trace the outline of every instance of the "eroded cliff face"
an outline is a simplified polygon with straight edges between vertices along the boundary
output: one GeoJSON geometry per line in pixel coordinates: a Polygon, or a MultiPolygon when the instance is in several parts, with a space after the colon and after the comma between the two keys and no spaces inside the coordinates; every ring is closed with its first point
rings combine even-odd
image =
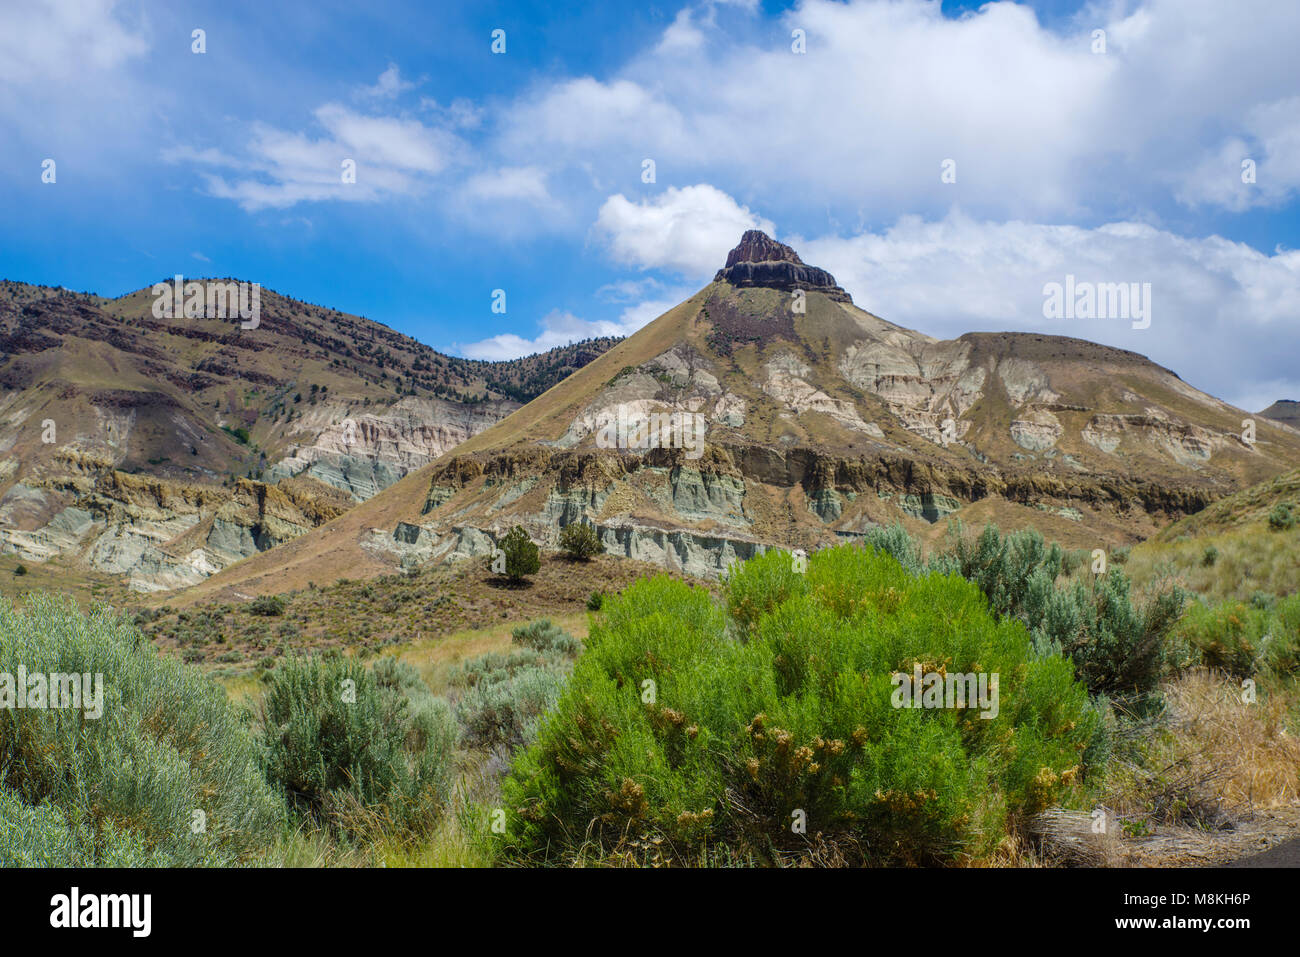
{"type": "Polygon", "coordinates": [[[311,479],[292,479],[277,485],[241,479],[228,488],[191,485],[121,472],[107,462],[68,453],[61,458],[65,468],[47,477],[13,484],[0,499],[0,552],[40,563],[57,558],[103,572],[122,575],[136,591],[155,591],[192,585],[239,560],[294,538],[343,513],[352,503],[342,492],[311,479]]]}
{"type": "Polygon", "coordinates": [[[437,399],[406,397],[385,410],[363,411],[347,403],[325,402],[305,413],[294,436],[307,434],[309,441],[294,446],[265,472],[265,480],[272,483],[291,477],[310,477],[345,492],[356,501],[365,500],[502,419],[519,407],[518,403],[502,400],[466,405],[437,399]]]}
{"type": "MultiPolygon", "coordinates": [[[[501,400],[469,405],[409,396],[386,408],[359,411],[354,403],[326,400],[311,405],[293,422],[294,434],[309,438],[263,472],[263,480],[229,479],[225,483],[178,481],[119,469],[134,431],[143,426],[135,409],[103,412],[87,435],[64,436],[65,446],[25,467],[16,454],[0,461],[0,545],[0,551],[37,563],[59,558],[102,572],[123,576],[135,590],[152,591],[190,586],[239,560],[296,537],[365,500],[508,415],[519,404],[501,400]]],[[[200,448],[209,440],[195,436],[200,448]]]]}
{"type": "MultiPolygon", "coordinates": [[[[811,549],[860,536],[871,527],[896,521],[932,524],[980,502],[999,507],[1023,506],[1074,524],[1105,518],[1113,529],[1157,525],[1202,508],[1217,496],[1210,488],[1176,488],[1134,477],[1063,477],[1026,470],[1006,472],[953,468],[942,460],[895,455],[848,458],[804,448],[786,450],[744,445],[711,447],[699,460],[689,460],[678,450],[658,449],[642,454],[533,448],[492,455],[454,456],[432,471],[419,521],[373,531],[366,547],[403,562],[450,561],[491,553],[492,543],[514,525],[522,525],[536,542],[556,549],[563,526],[579,521],[595,526],[607,550],[695,575],[723,575],[730,562],[774,547],[811,549]]],[[[1099,534],[1099,544],[1114,540],[1114,534],[1099,534]]]]}

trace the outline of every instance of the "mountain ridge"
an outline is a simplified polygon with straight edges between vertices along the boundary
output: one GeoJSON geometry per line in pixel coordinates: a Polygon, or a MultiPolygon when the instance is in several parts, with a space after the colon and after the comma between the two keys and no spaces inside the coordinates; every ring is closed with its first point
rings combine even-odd
{"type": "MultiPolygon", "coordinates": [[[[1036,528],[1074,548],[1131,543],[1227,494],[1300,464],[1300,435],[1263,421],[1253,442],[1239,434],[1245,413],[1196,389],[1143,355],[1078,339],[1033,333],[973,333],[943,341],[886,321],[819,287],[787,288],[788,276],[772,273],[763,285],[712,282],[520,409],[360,507],[281,550],[254,557],[203,584],[201,594],[294,585],[311,570],[320,581],[337,565],[379,572],[407,565],[485,555],[507,527],[521,523],[542,544],[555,547],[561,527],[577,520],[594,524],[609,551],[694,574],[719,575],[730,561],[772,546],[815,548],[897,520],[923,537],[941,534],[945,518],[1036,528]],[[707,420],[707,444],[697,459],[679,448],[600,447],[606,424],[617,413],[630,418],[689,413],[707,420]]],[[[791,266],[796,257],[751,236],[733,258],[778,255],[791,266]]]]}
{"type": "Polygon", "coordinates": [[[116,512],[102,502],[123,484],[112,475],[141,475],[168,484],[167,501],[181,501],[205,488],[235,489],[240,481],[270,488],[291,478],[319,483],[313,494],[324,502],[339,490],[351,503],[363,500],[506,415],[613,344],[613,339],[589,340],[510,362],[492,363],[446,356],[380,323],[261,290],[258,326],[243,329],[239,320],[154,316],[152,286],[111,298],[7,281],[0,282],[0,506],[0,550],[35,562],[61,556],[94,568],[128,572],[139,587],[188,584],[256,548],[269,547],[320,522],[304,517],[272,533],[251,504],[231,527],[177,562],[170,543],[218,520],[211,511],[181,512],[157,504],[141,511],[138,503],[120,502],[116,512]],[[86,484],[84,463],[94,463],[96,479],[86,484]]]}

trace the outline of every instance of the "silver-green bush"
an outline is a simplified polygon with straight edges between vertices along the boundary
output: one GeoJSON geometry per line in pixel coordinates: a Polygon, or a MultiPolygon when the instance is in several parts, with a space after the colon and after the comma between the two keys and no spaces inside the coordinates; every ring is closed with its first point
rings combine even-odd
{"type": "Polygon", "coordinates": [[[103,607],[82,615],[68,599],[35,595],[22,610],[0,601],[0,673],[17,677],[20,666],[28,673],[103,674],[102,716],[90,719],[85,710],[0,707],[0,866],[227,866],[258,861],[281,832],[284,809],[262,775],[257,747],[245,719],[228,701],[225,692],[196,670],[158,654],[133,625],[103,607]]]}

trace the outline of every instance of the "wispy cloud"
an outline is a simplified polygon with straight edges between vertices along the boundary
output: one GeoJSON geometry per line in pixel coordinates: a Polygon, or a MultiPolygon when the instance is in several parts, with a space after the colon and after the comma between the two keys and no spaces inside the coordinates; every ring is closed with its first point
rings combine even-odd
{"type": "Polygon", "coordinates": [[[234,200],[248,211],[288,207],[304,201],[334,200],[364,202],[416,195],[430,189],[435,177],[454,163],[464,147],[453,134],[404,117],[365,114],[333,102],[318,107],[312,114],[323,134],[314,136],[255,123],[246,150],[237,156],[212,148],[201,149],[177,148],[164,151],[164,158],[177,162],[187,161],[211,167],[225,167],[239,175],[202,174],[212,196],[234,200]]]}

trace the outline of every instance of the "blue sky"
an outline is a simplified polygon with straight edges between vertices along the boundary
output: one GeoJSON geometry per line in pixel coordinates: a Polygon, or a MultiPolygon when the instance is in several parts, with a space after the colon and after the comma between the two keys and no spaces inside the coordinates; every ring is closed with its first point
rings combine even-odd
{"type": "Polygon", "coordinates": [[[1050,332],[1112,343],[1151,356],[1197,386],[1254,411],[1279,397],[1300,398],[1300,80],[1292,48],[1300,29],[1300,4],[1195,0],[970,4],[901,0],[628,4],[261,2],[184,3],[45,0],[0,11],[0,277],[117,295],[174,274],[237,276],[302,299],[373,317],[447,352],[500,359],[594,334],[631,332],[708,281],[744,228],[763,227],[836,275],[864,309],[942,338],[992,328],[1050,332]],[[1154,321],[1144,330],[1119,320],[1045,320],[1042,287],[1067,275],[1098,282],[1151,282],[1154,321]],[[506,290],[507,313],[491,312],[493,289],[506,290]],[[341,162],[356,161],[356,183],[342,183],[341,162]],[[206,53],[192,53],[192,30],[205,30],[206,53]],[[56,182],[40,181],[44,159],[56,160],[56,182]],[[505,30],[505,53],[492,53],[492,31],[505,30]],[[1242,182],[1242,161],[1255,163],[1255,182],[1242,182]],[[951,159],[955,183],[940,176],[951,159]]]}

